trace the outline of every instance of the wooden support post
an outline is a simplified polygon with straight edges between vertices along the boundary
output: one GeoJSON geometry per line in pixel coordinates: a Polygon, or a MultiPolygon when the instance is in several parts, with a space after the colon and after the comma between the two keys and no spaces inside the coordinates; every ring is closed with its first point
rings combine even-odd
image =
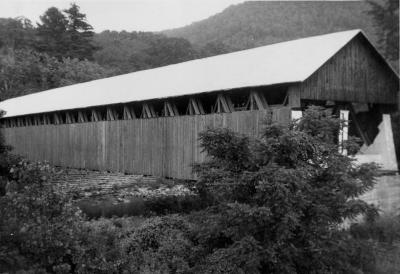
{"type": "Polygon", "coordinates": [[[125,105],[123,109],[123,119],[125,120],[129,120],[136,119],[136,116],[134,110],[132,106],[125,105]]]}
{"type": "Polygon", "coordinates": [[[106,120],[112,121],[114,120],[118,120],[118,115],[116,110],[112,107],[107,107],[106,114],[106,120]]]}
{"type": "Polygon", "coordinates": [[[212,111],[215,113],[220,113],[224,112],[224,113],[228,112],[232,112],[234,111],[234,107],[232,102],[229,97],[229,96],[221,94],[218,95],[218,96],[215,104],[212,111]]]}
{"type": "Polygon", "coordinates": [[[88,120],[86,114],[85,115],[84,111],[78,111],[78,123],[81,123],[88,122],[88,120]]]}
{"type": "Polygon", "coordinates": [[[356,112],[355,111],[352,103],[349,103],[348,105],[351,117],[351,121],[355,126],[362,139],[364,143],[368,146],[372,143],[367,134],[362,130],[361,125],[360,125],[356,116],[356,112]]]}
{"type": "Polygon", "coordinates": [[[186,114],[191,115],[201,115],[205,114],[205,112],[202,104],[200,100],[196,98],[190,98],[189,101],[188,106],[186,112],[186,114]]]}
{"type": "Polygon", "coordinates": [[[10,121],[10,126],[12,127],[16,127],[16,122],[15,118],[11,118],[10,121]]]}
{"type": "Polygon", "coordinates": [[[19,118],[16,118],[16,126],[19,127],[23,126],[22,123],[21,118],[17,117],[19,118]]]}
{"type": "Polygon", "coordinates": [[[24,117],[25,121],[25,125],[27,126],[31,126],[32,125],[32,121],[30,116],[26,116],[24,117]]]}
{"type": "Polygon", "coordinates": [[[66,123],[76,123],[76,120],[74,114],[71,112],[67,112],[65,113],[66,117],[66,123]]]}
{"type": "Polygon", "coordinates": [[[259,92],[255,92],[254,91],[250,92],[248,101],[246,104],[246,109],[249,110],[264,110],[268,109],[268,104],[263,94],[259,92]]]}
{"type": "Polygon", "coordinates": [[[51,124],[51,120],[48,114],[43,114],[43,123],[46,125],[51,124]]]}
{"type": "Polygon", "coordinates": [[[100,121],[102,120],[101,118],[101,114],[98,110],[94,109],[92,109],[91,112],[91,121],[94,122],[100,121]]]}
{"type": "Polygon", "coordinates": [[[174,116],[178,116],[179,114],[178,110],[175,104],[167,101],[165,102],[164,103],[162,112],[162,116],[167,117],[174,116]]]}
{"type": "Polygon", "coordinates": [[[145,103],[144,102],[142,109],[141,118],[153,118],[157,117],[156,113],[154,109],[153,105],[145,103]]]}
{"type": "Polygon", "coordinates": [[[55,124],[57,125],[62,123],[62,121],[59,113],[54,113],[53,116],[54,124],[55,124]]]}
{"type": "Polygon", "coordinates": [[[288,106],[292,108],[300,108],[301,106],[301,102],[300,91],[298,87],[296,86],[290,86],[287,92],[288,100],[288,106]]]}

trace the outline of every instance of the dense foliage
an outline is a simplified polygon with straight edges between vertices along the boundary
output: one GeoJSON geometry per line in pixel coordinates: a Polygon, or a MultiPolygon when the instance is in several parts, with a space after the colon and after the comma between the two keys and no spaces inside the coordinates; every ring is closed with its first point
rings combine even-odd
{"type": "Polygon", "coordinates": [[[115,73],[110,69],[106,69],[95,63],[85,60],[80,61],[78,59],[64,58],[60,60],[45,53],[41,53],[28,49],[19,49],[0,57],[0,99],[4,100],[8,98],[27,94],[35,92],[64,86],[73,84],[108,77],[115,73]]]}
{"type": "Polygon", "coordinates": [[[78,5],[72,4],[70,8],[63,12],[53,7],[48,9],[41,18],[41,23],[36,27],[27,19],[22,17],[13,19],[0,19],[0,100],[44,90],[106,77],[115,75],[115,71],[111,69],[106,69],[94,62],[88,60],[93,59],[93,52],[98,48],[93,45],[93,33],[90,26],[86,21],[85,15],[80,12],[78,5]]]}
{"type": "MultiPolygon", "coordinates": [[[[356,166],[351,157],[340,154],[336,140],[337,132],[341,122],[316,106],[306,111],[302,119],[288,127],[274,124],[266,126],[262,139],[253,139],[235,134],[226,129],[211,129],[201,134],[202,145],[211,158],[208,162],[199,165],[195,168],[199,175],[198,188],[202,196],[213,199],[218,205],[209,209],[200,230],[198,241],[209,250],[207,265],[213,265],[217,269],[226,267],[235,262],[239,263],[244,254],[252,259],[252,264],[246,265],[246,260],[236,267],[246,273],[259,271],[265,273],[321,273],[337,272],[356,273],[357,267],[351,260],[354,250],[353,242],[340,228],[341,223],[347,219],[372,211],[373,207],[356,198],[361,194],[372,188],[374,184],[375,166],[370,164],[356,166]],[[233,261],[228,263],[222,258],[228,258],[233,261]]],[[[354,142],[348,142],[347,146],[355,147],[354,142]]]]}
{"type": "Polygon", "coordinates": [[[38,41],[35,46],[38,51],[47,53],[58,58],[68,57],[82,59],[92,59],[93,53],[96,47],[92,45],[92,38],[94,34],[92,26],[86,22],[86,15],[80,12],[79,7],[75,4],[71,4],[70,8],[65,10],[62,12],[54,7],[49,8],[40,18],[41,23],[38,23],[37,32],[38,41]]]}
{"type": "MultiPolygon", "coordinates": [[[[25,18],[0,18],[0,53],[1,91],[0,98],[4,99],[60,86],[77,83],[109,76],[142,70],[249,48],[319,34],[357,28],[363,29],[371,40],[376,44],[397,69],[398,51],[398,23],[398,2],[389,0],[375,0],[365,2],[249,2],[229,7],[221,13],[183,28],[157,33],[146,32],[106,31],[95,34],[85,15],[76,4],[72,4],[68,9],[60,10],[54,7],[49,8],[40,18],[40,22],[36,25],[25,18]],[[74,66],[66,65],[73,76],[61,81],[47,82],[48,75],[44,74],[42,79],[25,82],[16,79],[10,71],[16,71],[18,78],[21,74],[17,55],[20,50],[28,51],[34,56],[46,55],[51,58],[55,57],[59,63],[76,59],[73,64],[83,69],[77,73],[74,66]]],[[[29,67],[37,66],[36,57],[29,56],[23,64],[29,67]]],[[[39,73],[23,72],[26,78],[36,79],[43,70],[39,69],[39,73]]],[[[39,61],[45,65],[47,56],[39,61]]],[[[53,72],[50,66],[48,72],[53,72]]],[[[59,69],[54,69],[56,75],[59,69]]]]}
{"type": "Polygon", "coordinates": [[[147,204],[135,204],[138,210],[146,207],[153,208],[153,214],[166,216],[88,220],[71,200],[71,196],[57,188],[52,182],[52,170],[48,165],[28,163],[10,156],[6,148],[0,156],[2,160],[3,190],[0,199],[0,271],[26,270],[35,273],[257,273],[360,273],[356,271],[374,269],[374,254],[369,243],[343,229],[341,223],[360,214],[376,213],[375,208],[358,199],[359,195],[373,187],[376,167],[372,165],[355,165],[350,157],[340,154],[335,139],[341,122],[316,106],[307,110],[301,120],[288,126],[267,124],[262,138],[252,138],[235,133],[227,129],[209,129],[201,134],[201,144],[210,157],[209,161],[195,166],[199,178],[195,189],[204,207],[197,207],[189,200],[190,211],[181,200],[178,204],[174,199],[154,200],[147,204]]]}

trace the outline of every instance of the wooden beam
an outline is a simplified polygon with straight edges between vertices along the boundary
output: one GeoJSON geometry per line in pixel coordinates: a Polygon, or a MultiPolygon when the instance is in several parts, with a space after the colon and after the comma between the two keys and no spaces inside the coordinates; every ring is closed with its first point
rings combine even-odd
{"type": "Polygon", "coordinates": [[[142,118],[153,118],[157,117],[156,113],[154,109],[153,105],[146,103],[144,103],[142,107],[141,119],[142,118]]]}
{"type": "Polygon", "coordinates": [[[16,122],[15,118],[11,118],[10,121],[10,126],[12,127],[16,127],[16,122]]]}
{"type": "Polygon", "coordinates": [[[107,107],[106,116],[106,120],[112,121],[117,120],[118,120],[118,114],[116,110],[114,109],[116,108],[111,107],[107,107]]]}
{"type": "Polygon", "coordinates": [[[268,109],[268,104],[263,94],[259,92],[252,91],[249,95],[249,98],[246,104],[246,109],[249,110],[264,110],[268,109]]]}
{"type": "Polygon", "coordinates": [[[196,98],[190,98],[189,101],[188,106],[186,112],[186,114],[191,115],[201,115],[205,114],[205,112],[202,104],[200,100],[196,98]]]}
{"type": "Polygon", "coordinates": [[[66,123],[70,124],[71,123],[76,123],[76,120],[74,114],[71,112],[67,112],[65,113],[66,115],[66,123]]]}
{"type": "Polygon", "coordinates": [[[88,122],[88,121],[87,117],[83,111],[78,111],[78,123],[81,123],[88,122]]]}
{"type": "Polygon", "coordinates": [[[164,103],[162,112],[162,116],[167,117],[174,116],[178,116],[179,114],[178,110],[175,104],[167,101],[165,102],[164,103]]]}
{"type": "Polygon", "coordinates": [[[132,106],[125,105],[123,108],[123,119],[125,120],[129,120],[136,119],[136,116],[134,110],[132,106]]]}
{"type": "Polygon", "coordinates": [[[218,94],[216,102],[213,108],[213,112],[216,113],[223,113],[232,112],[234,111],[234,107],[232,102],[229,97],[229,96],[221,94],[218,94]]]}
{"type": "Polygon", "coordinates": [[[55,124],[57,125],[62,123],[62,121],[59,113],[54,113],[53,116],[54,124],[55,124]]]}
{"type": "Polygon", "coordinates": [[[288,97],[288,106],[292,108],[299,108],[301,107],[301,103],[300,90],[298,87],[299,86],[290,86],[288,89],[287,93],[288,97]]]}
{"type": "Polygon", "coordinates": [[[24,117],[25,121],[25,125],[27,126],[31,126],[32,125],[32,121],[30,116],[26,116],[24,117]]]}
{"type": "Polygon", "coordinates": [[[18,127],[22,126],[21,119],[22,118],[17,117],[16,120],[16,126],[18,127]]]}
{"type": "Polygon", "coordinates": [[[355,125],[356,129],[360,135],[364,143],[368,146],[372,143],[367,134],[362,130],[361,125],[360,125],[356,116],[356,112],[355,111],[352,103],[349,103],[348,106],[350,113],[351,118],[351,122],[355,125]]]}
{"type": "Polygon", "coordinates": [[[43,114],[43,124],[47,125],[50,124],[51,124],[51,120],[48,114],[43,114]]]}
{"type": "Polygon", "coordinates": [[[95,122],[103,120],[101,118],[101,114],[98,110],[94,109],[92,109],[91,112],[91,121],[95,122]]]}

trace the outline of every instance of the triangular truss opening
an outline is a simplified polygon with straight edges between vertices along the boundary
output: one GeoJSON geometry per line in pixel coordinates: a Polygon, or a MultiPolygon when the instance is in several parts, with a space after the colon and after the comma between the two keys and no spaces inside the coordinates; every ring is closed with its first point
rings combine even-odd
{"type": "Polygon", "coordinates": [[[190,98],[189,101],[188,106],[186,112],[187,115],[198,115],[205,114],[205,112],[202,104],[200,100],[195,98],[190,98]]]}
{"type": "Polygon", "coordinates": [[[228,95],[219,94],[217,97],[215,105],[213,107],[212,112],[215,113],[226,113],[233,112],[234,110],[234,106],[231,100],[228,95]]]}
{"type": "Polygon", "coordinates": [[[248,110],[264,110],[268,109],[268,104],[264,96],[260,92],[256,92],[252,91],[254,92],[250,92],[248,100],[245,107],[247,111],[248,110]]]}
{"type": "Polygon", "coordinates": [[[154,106],[150,104],[144,103],[142,107],[141,119],[142,118],[153,118],[157,117],[157,115],[154,109],[154,106]]]}

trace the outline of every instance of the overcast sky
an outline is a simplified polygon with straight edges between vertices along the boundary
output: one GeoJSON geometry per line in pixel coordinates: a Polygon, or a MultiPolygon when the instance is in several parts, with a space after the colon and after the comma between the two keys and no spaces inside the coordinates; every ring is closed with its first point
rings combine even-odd
{"type": "Polygon", "coordinates": [[[116,30],[139,31],[157,31],[184,26],[196,21],[204,19],[221,11],[230,5],[243,2],[246,0],[74,0],[0,0],[0,17],[11,17],[24,16],[35,22],[39,21],[39,16],[43,14],[49,7],[54,6],[60,9],[64,9],[68,8],[71,2],[75,2],[81,7],[81,11],[87,15],[88,22],[93,26],[96,32],[99,32],[106,29],[116,30]]]}

